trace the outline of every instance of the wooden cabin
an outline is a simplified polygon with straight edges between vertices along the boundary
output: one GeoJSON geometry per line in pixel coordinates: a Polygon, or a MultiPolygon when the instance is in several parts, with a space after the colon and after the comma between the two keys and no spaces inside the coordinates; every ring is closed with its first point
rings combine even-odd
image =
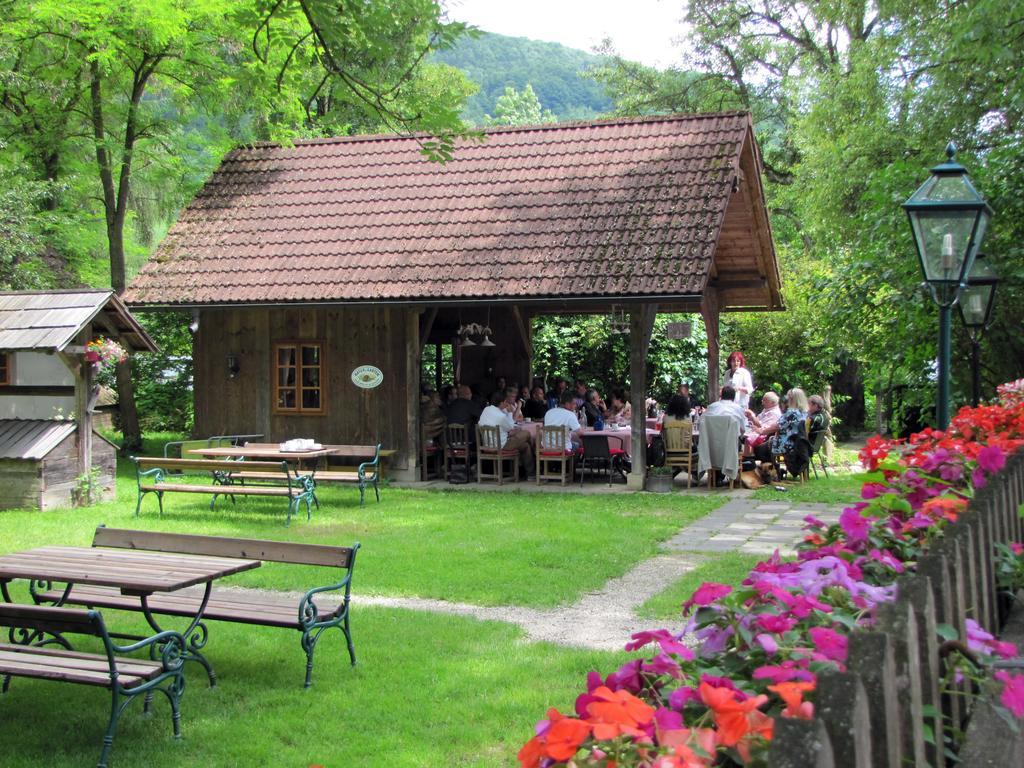
{"type": "Polygon", "coordinates": [[[265,143],[232,151],[182,215],[125,293],[128,304],[138,310],[178,309],[193,312],[196,432],[200,434],[263,433],[273,440],[307,436],[325,443],[382,443],[399,451],[392,464],[397,477],[415,477],[421,357],[452,344],[463,383],[492,382],[495,372],[526,382],[530,380],[531,318],[544,314],[624,312],[630,319],[632,344],[631,377],[635,431],[643,430],[647,346],[656,312],[700,312],[709,330],[709,391],[718,391],[718,316],[722,311],[781,310],[780,277],[761,185],[761,161],[749,113],[725,113],[487,129],[485,141],[460,143],[451,162],[441,165],[424,160],[417,136],[361,136],[304,141],[288,147],[265,143]],[[490,328],[495,346],[469,345],[463,329],[474,324],[490,328]]]}
{"type": "Polygon", "coordinates": [[[101,397],[100,387],[93,380],[93,366],[83,361],[87,342],[101,335],[118,341],[129,351],[156,351],[156,346],[114,292],[107,290],[0,292],[0,481],[9,492],[0,495],[0,509],[25,507],[44,509],[83,503],[86,493],[92,501],[113,496],[116,476],[116,448],[94,432],[93,416],[101,397]]]}

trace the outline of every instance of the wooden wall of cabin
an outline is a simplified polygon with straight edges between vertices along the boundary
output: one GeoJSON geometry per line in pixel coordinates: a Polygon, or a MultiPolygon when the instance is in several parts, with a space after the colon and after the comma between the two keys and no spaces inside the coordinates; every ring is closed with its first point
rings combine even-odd
{"type": "MultiPolygon", "coordinates": [[[[25,508],[42,510],[74,506],[79,488],[79,479],[84,473],[79,468],[76,436],[73,432],[41,459],[0,459],[0,481],[6,490],[0,500],[0,509],[25,508]]],[[[92,465],[95,471],[94,501],[113,500],[116,490],[116,448],[100,436],[93,434],[92,465]]]]}
{"type": "Polygon", "coordinates": [[[269,443],[300,437],[336,444],[371,444],[377,441],[399,452],[390,463],[393,468],[406,468],[410,453],[408,386],[418,387],[418,381],[409,381],[407,359],[412,345],[419,341],[408,337],[416,325],[410,322],[410,313],[419,314],[418,310],[379,307],[271,308],[213,309],[201,312],[194,348],[195,433],[200,437],[221,434],[263,434],[269,443]],[[273,412],[273,347],[278,342],[319,340],[323,345],[324,414],[320,415],[281,414],[273,412]],[[352,383],[351,372],[360,365],[374,365],[383,372],[383,383],[375,389],[360,389],[352,383]],[[229,375],[227,355],[234,355],[239,369],[235,377],[229,375]]]}

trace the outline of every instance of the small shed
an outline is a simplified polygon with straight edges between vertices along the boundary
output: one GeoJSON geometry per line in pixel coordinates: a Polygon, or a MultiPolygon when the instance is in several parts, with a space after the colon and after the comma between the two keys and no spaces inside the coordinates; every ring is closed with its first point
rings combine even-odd
{"type": "MultiPolygon", "coordinates": [[[[0,419],[0,474],[6,491],[0,499],[1,508],[33,508],[46,509],[74,505],[85,489],[77,453],[77,424],[73,421],[30,419],[0,419]]],[[[100,435],[93,433],[91,462],[91,498],[95,500],[114,498],[116,478],[116,447],[100,435]]]]}
{"type": "Polygon", "coordinates": [[[87,342],[100,335],[117,341],[128,351],[157,351],[156,345],[112,290],[7,292],[0,293],[0,481],[8,491],[0,496],[0,508],[36,507],[44,509],[73,504],[87,488],[93,500],[113,495],[116,472],[116,448],[94,433],[93,417],[102,392],[94,380],[94,367],[84,360],[87,342]]]}

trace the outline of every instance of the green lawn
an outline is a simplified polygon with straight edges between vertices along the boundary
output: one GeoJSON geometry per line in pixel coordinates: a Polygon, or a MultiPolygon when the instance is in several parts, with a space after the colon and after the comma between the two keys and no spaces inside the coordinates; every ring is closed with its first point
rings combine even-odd
{"type": "Polygon", "coordinates": [[[782,491],[775,490],[774,486],[767,486],[754,492],[754,499],[761,501],[778,501],[838,504],[859,500],[861,487],[864,483],[882,476],[865,473],[845,474],[832,474],[828,479],[822,474],[816,479],[812,476],[810,481],[802,484],[794,483],[778,483],[786,489],[782,491]]]}
{"type": "MultiPolygon", "coordinates": [[[[575,494],[430,491],[384,488],[379,505],[370,493],[366,505],[360,508],[355,487],[323,486],[318,490],[321,506],[308,523],[303,514],[284,527],[285,505],[280,499],[239,498],[236,506],[221,498],[211,512],[207,495],[166,494],[164,517],[158,517],[157,499],[152,493],[143,500],[141,517],[134,517],[136,493],[132,466],[121,466],[117,501],[82,509],[0,512],[0,553],[49,544],[88,545],[96,525],[190,533],[349,545],[358,539],[362,544],[354,580],[356,593],[427,597],[485,605],[517,605],[548,607],[571,602],[657,553],[658,543],[722,503],[721,497],[683,494],[628,494],[579,496],[575,494]]],[[[232,583],[272,589],[302,590],[323,577],[312,568],[270,564],[232,579],[232,583]]]]}
{"type": "MultiPolygon", "coordinates": [[[[140,766],[311,766],[480,766],[514,766],[517,749],[532,735],[533,725],[552,704],[569,710],[590,669],[613,670],[626,659],[626,654],[578,651],[525,641],[518,629],[506,624],[399,610],[357,607],[352,616],[359,665],[351,669],[340,632],[320,640],[312,689],[302,689],[306,658],[298,646],[298,632],[215,624],[206,651],[221,678],[216,688],[210,689],[196,666],[192,664],[182,705],[183,740],[173,741],[167,700],[158,696],[153,716],[143,716],[141,700],[133,703],[120,722],[111,761],[112,768],[140,766]]],[[[8,693],[0,698],[0,728],[4,741],[4,768],[77,767],[95,765],[109,713],[109,694],[97,688],[15,678],[8,693]]],[[[137,618],[106,611],[107,620],[120,628],[137,622],[137,618]]]]}

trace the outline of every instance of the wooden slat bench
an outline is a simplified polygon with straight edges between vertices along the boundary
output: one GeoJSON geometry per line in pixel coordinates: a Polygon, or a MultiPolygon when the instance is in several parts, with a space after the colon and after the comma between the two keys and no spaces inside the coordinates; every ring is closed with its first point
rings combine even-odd
{"type": "MultiPolygon", "coordinates": [[[[321,633],[336,626],[344,634],[351,663],[355,666],[356,660],[349,625],[349,604],[352,573],[359,542],[350,547],[114,529],[99,526],[95,532],[93,546],[220,557],[234,557],[284,563],[340,568],[346,572],[336,583],[307,590],[300,600],[287,595],[263,592],[257,594],[223,587],[212,591],[203,619],[298,630],[301,634],[300,645],[307,655],[306,688],[311,684],[314,650],[321,633]],[[317,603],[317,595],[336,591],[340,600],[336,603],[317,603]]],[[[66,603],[96,607],[142,611],[139,597],[123,595],[117,588],[77,585],[71,588],[66,603]]],[[[149,608],[154,614],[193,617],[202,595],[180,594],[154,594],[148,598],[149,608]]],[[[42,599],[59,600],[63,591],[55,590],[41,594],[42,599]]]]}
{"type": "MultiPolygon", "coordinates": [[[[333,448],[344,452],[333,455],[352,458],[363,456],[373,457],[352,469],[322,469],[312,470],[302,469],[296,470],[296,474],[301,477],[312,476],[316,484],[327,482],[354,483],[358,486],[360,493],[360,505],[365,504],[365,491],[368,486],[375,490],[376,501],[380,501],[379,481],[382,475],[381,466],[381,458],[386,452],[381,450],[381,444],[375,446],[325,446],[325,448],[333,448]]],[[[255,469],[256,462],[244,461],[242,469],[231,473],[230,478],[241,481],[250,480],[267,481],[280,480],[280,475],[255,469]]],[[[319,506],[314,487],[313,503],[319,506]]]]}
{"type": "Polygon", "coordinates": [[[133,457],[137,473],[138,496],[135,516],[139,515],[142,499],[147,493],[155,493],[158,499],[160,515],[163,513],[162,499],[165,492],[212,494],[210,505],[211,511],[218,496],[229,496],[234,503],[234,496],[280,497],[288,499],[286,525],[290,524],[291,515],[297,511],[300,503],[305,502],[308,520],[315,497],[315,482],[312,473],[295,473],[286,461],[246,461],[246,469],[280,481],[281,485],[248,486],[233,482],[241,462],[233,460],[185,459],[154,457],[133,457]],[[197,484],[168,480],[169,472],[179,472],[183,474],[210,473],[213,481],[209,484],[197,484]]]}
{"type": "Polygon", "coordinates": [[[0,626],[10,628],[11,636],[22,638],[24,643],[0,643],[0,675],[3,679],[2,692],[7,693],[11,678],[31,678],[104,687],[112,692],[111,712],[98,763],[99,768],[106,768],[119,717],[131,701],[140,694],[150,696],[158,690],[167,696],[171,706],[174,737],[180,739],[180,700],[184,687],[182,655],[186,648],[184,638],[178,632],[164,631],[128,646],[117,645],[110,638],[101,615],[98,611],[31,605],[0,604],[0,626]],[[102,639],[105,652],[100,654],[76,652],[67,647],[66,634],[88,635],[102,639]],[[146,648],[152,649],[154,660],[141,660],[119,656],[146,648]],[[63,647],[41,647],[46,645],[58,645],[63,647]]]}

